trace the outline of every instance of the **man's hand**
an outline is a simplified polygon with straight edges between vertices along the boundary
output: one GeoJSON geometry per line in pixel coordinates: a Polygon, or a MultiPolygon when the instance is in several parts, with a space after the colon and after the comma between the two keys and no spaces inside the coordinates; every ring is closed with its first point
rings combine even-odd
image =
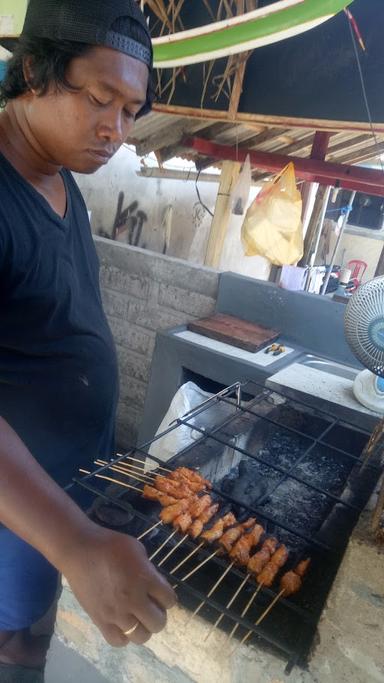
{"type": "Polygon", "coordinates": [[[108,642],[115,646],[125,645],[129,642],[144,643],[152,634],[161,630],[166,624],[166,611],[177,602],[174,592],[149,561],[143,546],[134,538],[105,529],[93,523],[40,466],[11,427],[0,416],[0,521],[46,557],[68,580],[78,600],[94,622],[99,628],[108,642]],[[128,638],[123,634],[138,622],[138,626],[128,638]]]}
{"type": "Polygon", "coordinates": [[[78,547],[65,560],[61,568],[79,602],[99,629],[109,644],[117,647],[126,645],[129,641],[139,644],[146,642],[152,634],[161,631],[166,623],[166,611],[176,604],[176,594],[149,561],[144,546],[132,537],[101,528],[90,522],[89,530],[78,547]],[[128,638],[123,634],[138,622],[138,626],[128,638]]]}

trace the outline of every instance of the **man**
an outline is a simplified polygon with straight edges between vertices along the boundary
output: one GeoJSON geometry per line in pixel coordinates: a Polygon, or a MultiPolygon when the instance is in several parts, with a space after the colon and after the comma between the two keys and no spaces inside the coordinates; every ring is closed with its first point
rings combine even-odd
{"type": "Polygon", "coordinates": [[[96,457],[113,456],[115,411],[117,398],[117,368],[113,340],[102,308],[98,280],[98,264],[84,203],[69,170],[91,174],[107,162],[125,140],[136,118],[151,109],[152,48],[146,22],[134,0],[30,0],[24,27],[0,89],[0,172],[0,682],[41,682],[50,632],[37,636],[34,626],[54,603],[59,572],[66,576],[76,597],[111,645],[142,643],[165,626],[166,610],[175,604],[174,592],[149,562],[143,547],[135,539],[95,526],[62,489],[82,465],[89,466],[96,457]]]}

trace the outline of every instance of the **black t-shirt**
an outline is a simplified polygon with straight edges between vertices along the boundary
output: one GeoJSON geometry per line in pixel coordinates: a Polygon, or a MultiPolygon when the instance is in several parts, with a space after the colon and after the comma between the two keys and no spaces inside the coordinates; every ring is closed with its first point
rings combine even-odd
{"type": "Polygon", "coordinates": [[[67,194],[67,210],[63,220],[54,212],[41,194],[20,175],[4,157],[0,154],[0,415],[11,425],[46,471],[62,485],[67,484],[81,465],[89,464],[94,458],[111,456],[114,449],[114,427],[118,390],[118,375],[114,343],[102,306],[99,285],[99,264],[90,229],[86,206],[72,175],[67,171],[62,172],[67,194]]]}

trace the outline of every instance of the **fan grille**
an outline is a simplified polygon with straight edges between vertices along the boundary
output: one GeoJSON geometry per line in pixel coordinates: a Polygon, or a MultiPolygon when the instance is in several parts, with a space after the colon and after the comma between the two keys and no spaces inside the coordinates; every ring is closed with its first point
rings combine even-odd
{"type": "Polygon", "coordinates": [[[360,286],[347,305],[345,315],[345,333],[347,341],[352,351],[362,364],[378,376],[384,377],[384,277],[380,276],[360,286]]]}

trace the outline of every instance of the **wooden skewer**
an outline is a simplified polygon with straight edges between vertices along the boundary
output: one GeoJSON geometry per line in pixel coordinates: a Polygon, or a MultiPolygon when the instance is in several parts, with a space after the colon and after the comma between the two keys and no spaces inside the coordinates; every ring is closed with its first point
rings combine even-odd
{"type": "MultiPolygon", "coordinates": [[[[284,588],[278,595],[276,595],[269,605],[255,623],[255,626],[258,626],[266,617],[272,609],[278,600],[282,597],[285,592],[284,588]]],[[[239,646],[245,643],[249,638],[252,634],[253,632],[251,629],[243,638],[239,644],[239,646]]]]}
{"type": "Polygon", "coordinates": [[[146,472],[144,468],[145,463],[142,461],[137,460],[139,459],[135,459],[135,462],[140,462],[141,466],[134,464],[134,462],[129,462],[129,463],[122,460],[115,460],[110,463],[123,468],[127,468],[131,469],[132,468],[140,471],[144,473],[148,473],[148,475],[155,476],[156,476],[154,472],[150,471],[146,472]]]}
{"type": "Polygon", "coordinates": [[[188,533],[181,538],[181,539],[165,556],[158,564],[157,566],[159,567],[163,565],[165,562],[176,550],[188,537],[188,533]]]}
{"type": "MultiPolygon", "coordinates": [[[[111,482],[122,486],[123,487],[131,489],[139,492],[142,493],[141,489],[132,485],[128,484],[107,476],[105,475],[98,474],[94,474],[95,477],[106,480],[111,482]]],[[[91,472],[87,470],[79,468],[79,472],[89,475],[91,472]]]]}
{"type": "Polygon", "coordinates": [[[171,570],[170,574],[173,574],[183,565],[196,553],[197,553],[200,548],[204,546],[204,542],[202,542],[195,548],[180,562],[171,570]]]}
{"type": "MultiPolygon", "coordinates": [[[[249,610],[261,589],[262,585],[260,583],[257,589],[253,594],[246,605],[241,614],[241,617],[244,617],[249,610]]],[[[229,641],[234,635],[239,626],[239,624],[235,624],[232,630],[228,636],[229,641]]]]}
{"type": "Polygon", "coordinates": [[[102,460],[94,460],[95,464],[100,465],[107,465],[109,469],[120,473],[125,476],[133,478],[144,483],[149,483],[149,482],[153,483],[153,480],[145,475],[140,475],[136,472],[121,468],[115,465],[109,464],[102,460]]]}
{"type": "Polygon", "coordinates": [[[146,472],[143,468],[130,463],[116,462],[107,463],[106,461],[99,461],[114,467],[119,467],[124,473],[126,472],[131,473],[135,471],[141,476],[146,477],[150,480],[153,481],[156,476],[160,476],[163,477],[167,475],[156,475],[155,473],[151,474],[146,472]]]}
{"type": "Polygon", "coordinates": [[[152,525],[152,526],[136,538],[138,539],[136,540],[140,540],[143,538],[148,534],[154,529],[163,524],[162,520],[161,520],[156,523],[152,525]]]}
{"type": "MultiPolygon", "coordinates": [[[[231,599],[230,599],[226,605],[226,609],[230,608],[233,603],[243,588],[250,577],[252,575],[248,574],[247,574],[235,592],[231,599]]],[[[216,629],[221,622],[225,615],[221,614],[219,616],[216,621],[210,629],[204,640],[206,641],[214,630],[216,629]]]]}
{"type": "MultiPolygon", "coordinates": [[[[140,459],[125,455],[124,458],[130,460],[144,464],[144,461],[140,459]]],[[[157,464],[157,468],[161,470],[165,471],[169,473],[173,472],[173,470],[166,468],[157,464]]],[[[124,464],[128,465],[128,463],[124,463],[124,461],[120,459],[119,464],[124,464]]]]}
{"type": "MultiPolygon", "coordinates": [[[[207,594],[207,599],[211,596],[218,587],[223,580],[234,564],[232,561],[226,568],[214,585],[207,594]]],[[[187,626],[194,617],[195,617],[205,604],[207,600],[203,600],[194,611],[187,621],[186,624],[187,626]]]]}
{"type": "Polygon", "coordinates": [[[194,574],[203,566],[210,560],[220,552],[219,548],[218,550],[215,551],[201,562],[192,570],[181,579],[182,583],[183,582],[189,578],[194,574]]]}
{"type": "Polygon", "coordinates": [[[177,529],[173,531],[149,558],[150,561],[152,561],[169,541],[175,536],[178,531],[177,529]]]}

